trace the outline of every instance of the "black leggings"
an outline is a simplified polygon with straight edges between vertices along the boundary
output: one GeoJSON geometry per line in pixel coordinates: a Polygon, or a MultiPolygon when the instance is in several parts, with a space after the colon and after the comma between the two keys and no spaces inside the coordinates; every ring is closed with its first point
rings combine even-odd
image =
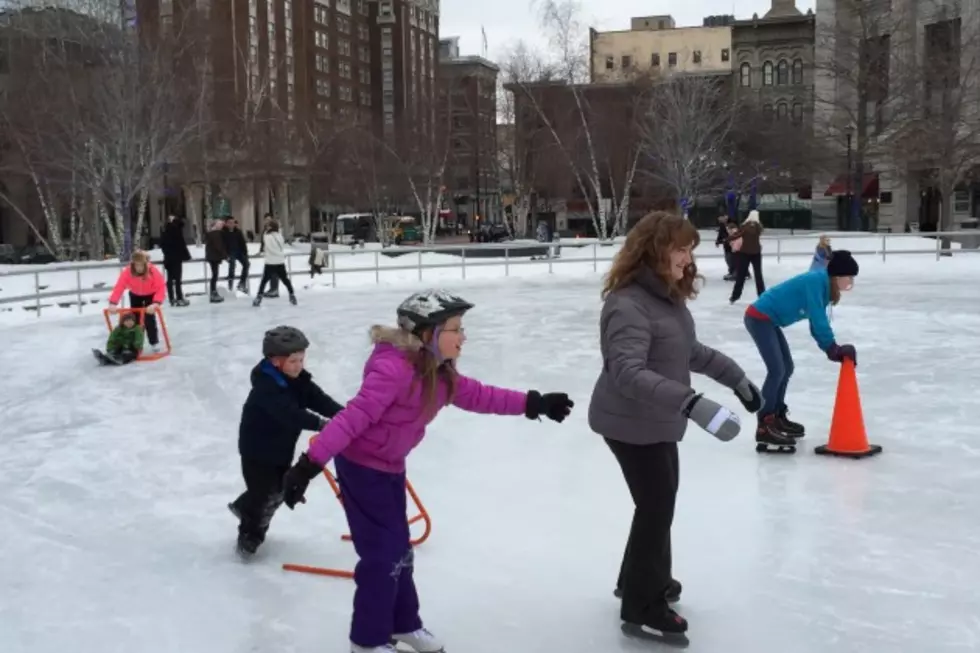
{"type": "Polygon", "coordinates": [[[182,273],[183,263],[180,261],[169,261],[164,260],[164,265],[166,272],[168,298],[170,302],[183,299],[182,284],[182,273]]]}
{"type": "MultiPolygon", "coordinates": [[[[158,335],[157,324],[155,316],[149,313],[144,312],[143,326],[144,326],[149,344],[154,345],[158,344],[158,335]]],[[[144,309],[153,303],[153,297],[150,295],[138,295],[131,292],[129,294],[131,308],[142,308],[144,309]]]]}
{"type": "Polygon", "coordinates": [[[730,299],[733,302],[738,301],[741,297],[744,285],[749,273],[749,268],[751,264],[757,295],[760,296],[766,291],[762,270],[762,254],[746,254],[739,252],[735,254],[736,276],[735,282],[730,299]]]}
{"type": "Polygon", "coordinates": [[[210,278],[210,294],[217,294],[217,285],[219,277],[219,272],[221,261],[208,261],[211,273],[210,278]]]}
{"type": "Polygon", "coordinates": [[[267,282],[273,279],[278,279],[286,288],[290,296],[294,295],[294,290],[287,274],[286,268],[285,264],[265,264],[263,274],[258,291],[258,296],[262,295],[265,289],[267,282]]]}

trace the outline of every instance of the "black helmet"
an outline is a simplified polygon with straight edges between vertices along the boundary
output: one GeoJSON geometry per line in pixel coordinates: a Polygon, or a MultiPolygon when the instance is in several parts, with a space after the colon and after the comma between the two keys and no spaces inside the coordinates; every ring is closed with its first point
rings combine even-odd
{"type": "Polygon", "coordinates": [[[441,290],[432,289],[413,294],[401,303],[397,310],[397,321],[400,328],[418,336],[426,329],[431,328],[443,323],[449,319],[463,314],[475,306],[460,297],[441,290]]]}
{"type": "Polygon", "coordinates": [[[264,357],[288,356],[294,353],[304,351],[308,348],[310,343],[302,331],[294,327],[286,326],[278,326],[267,331],[264,336],[262,346],[262,352],[264,357]]]}

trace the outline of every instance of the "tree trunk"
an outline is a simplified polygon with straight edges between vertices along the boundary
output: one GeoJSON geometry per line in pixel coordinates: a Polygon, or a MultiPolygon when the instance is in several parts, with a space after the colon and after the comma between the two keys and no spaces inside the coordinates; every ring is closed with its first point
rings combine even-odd
{"type": "MultiPolygon", "coordinates": [[[[942,198],[941,203],[941,211],[939,225],[939,232],[948,232],[954,230],[953,223],[953,210],[955,190],[955,183],[945,182],[940,183],[940,190],[942,198]]],[[[952,256],[951,238],[946,236],[941,236],[940,243],[941,255],[946,256],[952,256]]]]}

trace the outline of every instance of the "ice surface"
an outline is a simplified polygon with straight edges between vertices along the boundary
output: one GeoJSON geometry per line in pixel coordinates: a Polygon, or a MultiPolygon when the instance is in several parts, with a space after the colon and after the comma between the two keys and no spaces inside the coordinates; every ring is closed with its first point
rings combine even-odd
{"type": "MultiPolygon", "coordinates": [[[[238,416],[264,328],[285,322],[304,328],[313,342],[308,365],[323,388],[342,401],[355,391],[367,352],[366,327],[390,319],[407,288],[381,286],[302,295],[298,308],[276,299],[255,310],[245,301],[168,311],[175,353],[161,362],[98,369],[87,350],[104,342],[105,328],[95,316],[0,327],[0,524],[0,649],[5,653],[346,653],[353,583],[283,571],[281,562],[350,567],[355,561],[340,508],[323,481],[316,483],[305,506],[278,514],[258,560],[244,567],[233,554],[236,523],[224,506],[242,489],[236,450],[238,416]]],[[[856,343],[867,430],[886,453],[860,462],[816,457],[811,448],[825,441],[838,371],[811,343],[805,324],[787,330],[798,369],[788,393],[794,418],[809,426],[806,447],[792,457],[756,455],[750,433],[724,445],[692,427],[681,449],[682,480],[674,531],[675,575],[686,587],[679,609],[690,621],[694,653],[937,653],[980,648],[980,434],[975,421],[980,363],[980,258],[863,259],[858,286],[833,313],[840,340],[856,343]]],[[[631,515],[630,499],[612,455],[586,425],[586,408],[599,363],[597,351],[598,276],[455,281],[448,286],[475,302],[461,368],[478,379],[507,386],[569,391],[578,405],[564,425],[443,411],[409,461],[409,475],[434,519],[434,534],[416,552],[424,623],[445,639],[451,653],[644,651],[657,646],[624,640],[612,592],[631,515]]],[[[732,355],[761,384],[762,364],[741,324],[742,306],[730,307],[716,260],[703,265],[710,282],[693,306],[701,340],[732,355]]],[[[770,284],[807,266],[799,257],[766,265],[770,284]]],[[[716,399],[738,407],[730,392],[703,378],[696,385],[716,399]]]]}

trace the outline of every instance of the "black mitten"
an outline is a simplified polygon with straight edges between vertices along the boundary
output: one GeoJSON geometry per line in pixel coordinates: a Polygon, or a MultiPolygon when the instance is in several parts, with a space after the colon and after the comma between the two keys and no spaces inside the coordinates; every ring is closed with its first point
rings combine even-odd
{"type": "Polygon", "coordinates": [[[318,474],[322,473],[323,468],[312,461],[304,452],[295,465],[290,468],[286,473],[283,480],[284,490],[284,502],[291,511],[297,503],[305,503],[305,492],[309,484],[318,474]]]}
{"type": "Polygon", "coordinates": [[[850,359],[857,366],[857,356],[855,347],[849,344],[839,345],[835,343],[830,346],[826,353],[829,360],[840,363],[845,359],[850,359]]]}
{"type": "Polygon", "coordinates": [[[569,415],[574,403],[566,393],[550,393],[542,394],[537,391],[533,390],[527,393],[525,416],[529,419],[539,419],[542,414],[552,420],[560,423],[569,415]]]}

